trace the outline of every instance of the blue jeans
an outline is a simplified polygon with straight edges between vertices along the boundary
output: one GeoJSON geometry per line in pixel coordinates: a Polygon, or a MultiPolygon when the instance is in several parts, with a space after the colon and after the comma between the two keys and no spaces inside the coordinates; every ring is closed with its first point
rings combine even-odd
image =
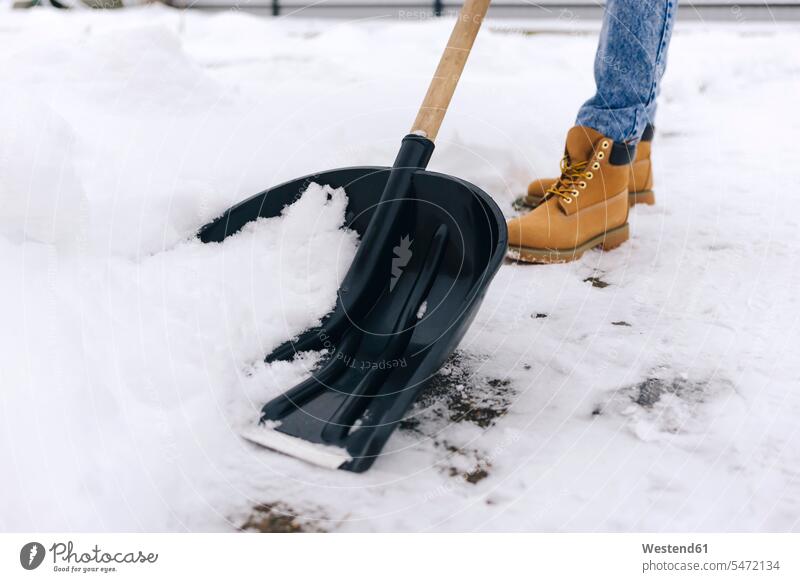
{"type": "Polygon", "coordinates": [[[646,126],[653,123],[660,81],[666,67],[667,53],[674,21],[678,0],[607,0],[602,28],[594,65],[596,94],[581,107],[575,124],[590,127],[618,142],[633,144],[638,142],[646,126]]]}

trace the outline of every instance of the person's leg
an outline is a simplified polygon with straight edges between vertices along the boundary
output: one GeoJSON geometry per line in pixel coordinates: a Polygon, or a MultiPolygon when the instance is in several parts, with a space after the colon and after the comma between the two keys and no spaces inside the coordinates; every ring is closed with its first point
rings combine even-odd
{"type": "Polygon", "coordinates": [[[599,246],[608,251],[625,242],[629,238],[628,204],[639,202],[654,203],[649,150],[656,99],[664,70],[677,0],[608,0],[595,63],[596,94],[580,108],[575,127],[568,131],[561,175],[544,190],[541,200],[532,211],[508,222],[509,256],[520,261],[546,263],[571,261],[581,257],[586,251],[599,246]]]}
{"type": "MultiPolygon", "coordinates": [[[[629,151],[633,159],[630,170],[630,204],[642,203],[653,204],[655,200],[652,190],[652,176],[650,159],[651,145],[660,81],[666,66],[667,51],[673,26],[678,0],[608,0],[594,67],[597,90],[595,95],[582,106],[577,117],[576,125],[589,127],[611,138],[616,142],[634,145],[643,140],[635,153],[629,151]]],[[[526,193],[515,200],[513,205],[516,210],[535,208],[543,201],[548,190],[557,182],[558,178],[542,178],[530,183],[526,193]]]]}
{"type": "Polygon", "coordinates": [[[641,137],[647,124],[653,124],[660,81],[666,66],[667,54],[678,0],[608,0],[605,8],[604,19],[594,65],[596,94],[582,106],[577,116],[576,125],[590,127],[617,142],[635,144],[641,137]]]}

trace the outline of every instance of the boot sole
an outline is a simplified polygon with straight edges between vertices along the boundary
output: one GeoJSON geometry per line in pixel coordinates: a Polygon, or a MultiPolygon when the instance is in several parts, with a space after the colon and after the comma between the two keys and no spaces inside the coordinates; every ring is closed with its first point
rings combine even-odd
{"type": "Polygon", "coordinates": [[[653,190],[644,190],[642,191],[629,193],[629,206],[633,206],[636,204],[655,205],[655,195],[653,190]]]}
{"type": "Polygon", "coordinates": [[[541,249],[526,247],[508,247],[507,256],[514,260],[527,263],[550,264],[570,262],[581,258],[586,251],[599,247],[604,251],[608,251],[617,248],[629,239],[629,225],[627,223],[603,233],[572,249],[541,249]]]}
{"type": "MultiPolygon", "coordinates": [[[[629,193],[629,206],[631,207],[637,204],[654,205],[655,203],[655,195],[653,190],[644,190],[642,191],[629,193]]],[[[513,209],[520,212],[531,210],[540,204],[542,200],[541,197],[536,203],[528,204],[525,199],[527,197],[523,196],[516,199],[512,204],[513,209]]]]}

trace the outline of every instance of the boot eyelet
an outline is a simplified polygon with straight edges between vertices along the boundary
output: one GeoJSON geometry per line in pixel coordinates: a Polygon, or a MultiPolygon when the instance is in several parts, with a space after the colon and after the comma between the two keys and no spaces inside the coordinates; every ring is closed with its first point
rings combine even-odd
{"type": "Polygon", "coordinates": [[[585,189],[587,187],[587,183],[584,181],[583,181],[579,183],[579,187],[582,189],[585,189]]]}
{"type": "Polygon", "coordinates": [[[572,190],[571,192],[573,197],[577,198],[580,194],[581,193],[577,190],[572,190]]]}
{"type": "Polygon", "coordinates": [[[572,198],[567,197],[562,199],[564,203],[571,204],[573,202],[572,198]]]}
{"type": "Polygon", "coordinates": [[[592,172],[588,172],[586,175],[587,179],[590,180],[593,178],[593,174],[592,172]]]}
{"type": "Polygon", "coordinates": [[[602,148],[607,149],[609,146],[609,142],[607,141],[603,141],[602,146],[602,148]]]}
{"type": "Polygon", "coordinates": [[[598,159],[602,160],[605,156],[604,152],[601,151],[597,153],[597,159],[598,159]]]}
{"type": "Polygon", "coordinates": [[[599,169],[600,165],[598,162],[595,162],[592,166],[592,168],[596,170],[599,169]]]}

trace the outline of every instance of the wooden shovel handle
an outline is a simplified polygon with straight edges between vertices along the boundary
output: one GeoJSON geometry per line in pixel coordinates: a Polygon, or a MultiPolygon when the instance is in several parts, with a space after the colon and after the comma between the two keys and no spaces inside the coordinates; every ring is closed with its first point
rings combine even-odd
{"type": "Polygon", "coordinates": [[[490,3],[490,0],[466,0],[462,8],[423,102],[412,127],[412,132],[424,136],[434,142],[472,47],[490,3]]]}

